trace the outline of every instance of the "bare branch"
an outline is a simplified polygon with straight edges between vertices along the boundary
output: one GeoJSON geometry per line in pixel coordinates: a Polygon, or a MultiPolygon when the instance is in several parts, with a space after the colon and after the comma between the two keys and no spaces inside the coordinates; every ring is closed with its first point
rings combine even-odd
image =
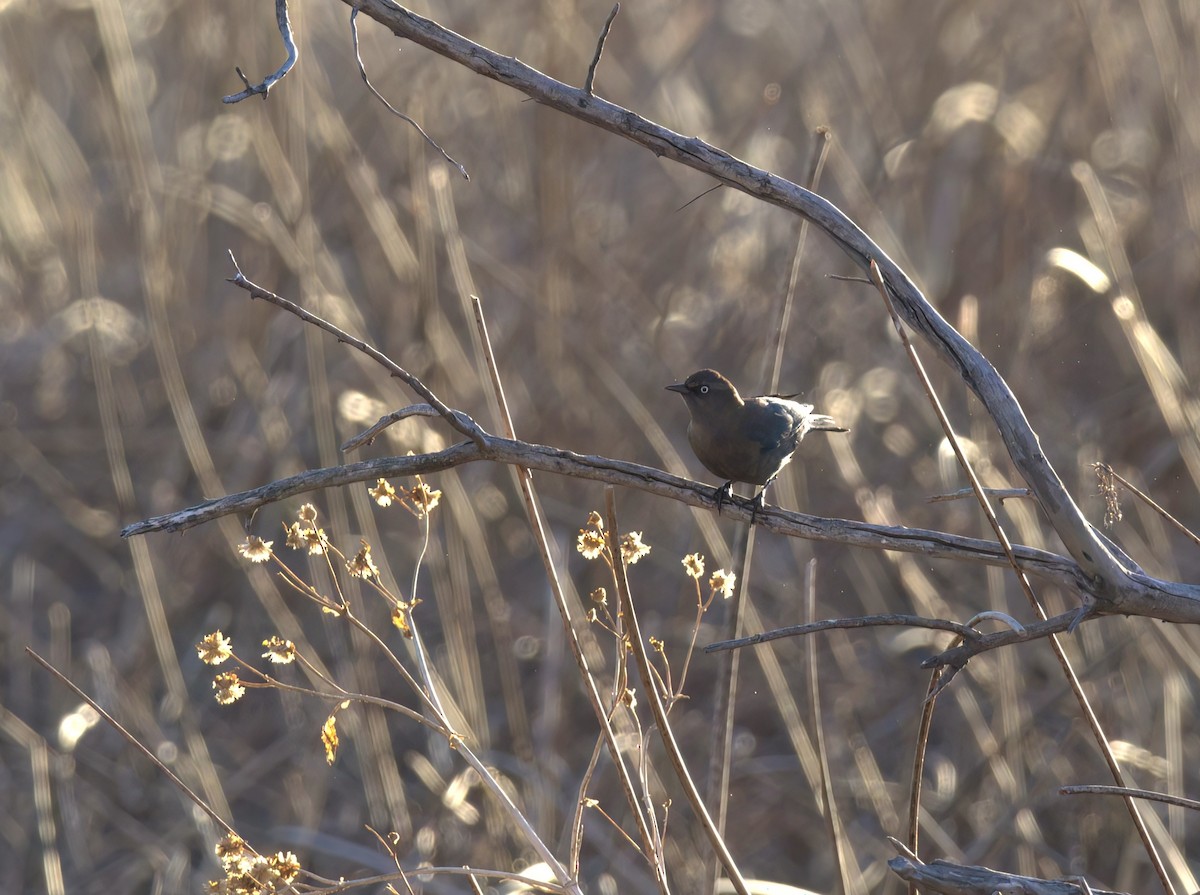
{"type": "Polygon", "coordinates": [[[703,648],[709,653],[764,643],[787,637],[802,636],[826,630],[895,626],[917,627],[950,632],[971,640],[979,640],[983,635],[968,626],[947,620],[927,618],[909,615],[889,613],[850,618],[831,619],[788,626],[735,639],[715,642],[703,648]]]}
{"type": "Polygon", "coordinates": [[[1089,794],[1114,795],[1157,801],[1194,810],[1200,810],[1200,800],[1191,799],[1143,789],[1105,785],[1070,785],[1060,787],[1059,794],[1064,795],[1089,794]]]}
{"type": "Polygon", "coordinates": [[[942,860],[925,863],[908,856],[900,856],[888,860],[888,866],[897,876],[918,886],[923,891],[941,893],[945,895],[976,895],[980,893],[1009,892],[1030,895],[1082,895],[1089,892],[1095,895],[1121,895],[1123,894],[1091,887],[1079,879],[1048,880],[1011,874],[982,867],[957,864],[942,860]]]}
{"type": "Polygon", "coordinates": [[[201,797],[188,786],[172,771],[148,748],[94,700],[64,674],[42,657],[30,647],[26,646],[25,651],[27,655],[58,679],[88,705],[128,742],[138,750],[184,794],[206,814],[212,821],[229,835],[241,838],[233,827],[226,821],[201,797]]]}
{"type": "Polygon", "coordinates": [[[451,157],[437,142],[432,139],[419,123],[404,113],[392,106],[372,84],[366,72],[364,63],[360,52],[357,25],[358,8],[354,8],[351,14],[350,21],[353,46],[360,74],[364,82],[373,95],[391,112],[414,127],[429,145],[440,153],[447,162],[457,169],[466,180],[470,182],[470,177],[464,166],[451,157]]]}
{"type": "MultiPolygon", "coordinates": [[[[989,488],[982,488],[983,493],[1003,503],[1006,499],[1033,498],[1033,493],[1027,488],[1009,488],[1005,489],[989,488]]],[[[970,486],[948,493],[931,495],[925,499],[930,503],[952,501],[967,498],[975,497],[975,492],[970,486]]]]}
{"type": "Polygon", "coordinates": [[[260,299],[276,305],[294,314],[304,321],[313,324],[335,336],[338,340],[352,346],[380,364],[394,377],[402,379],[444,418],[450,426],[482,446],[487,433],[467,415],[452,411],[418,378],[363,341],[351,335],[293,302],[266,290],[246,278],[240,269],[231,251],[230,257],[236,271],[235,275],[227,280],[250,293],[252,299],[260,299]]]}
{"type": "MultiPolygon", "coordinates": [[[[357,7],[395,32],[484,76],[513,87],[545,105],[627,139],[755,197],[805,216],[820,228],[864,271],[874,259],[900,314],[970,386],[994,420],[1014,464],[1035,495],[1070,554],[1094,583],[1094,594],[1112,611],[1127,612],[1126,601],[1143,602],[1150,597],[1147,587],[1178,597],[1181,586],[1135,576],[1096,534],[1040,448],[1038,440],[1011,390],[988,360],[941,317],[907,276],[858,226],[827,200],[789,181],[740,160],[695,137],[684,137],[617,105],[549,77],[513,58],[494,52],[386,0],[342,0],[357,7]]],[[[1190,598],[1200,597],[1200,588],[1182,587],[1190,598]]]]}
{"type": "MultiPolygon", "coordinates": [[[[386,429],[396,423],[413,416],[442,417],[441,411],[429,404],[416,404],[407,406],[382,416],[378,421],[366,430],[346,441],[341,447],[342,453],[348,453],[370,444],[386,429]]],[[[464,426],[477,427],[477,423],[467,415],[457,410],[451,409],[451,413],[457,417],[464,426]]]]}
{"type": "Polygon", "coordinates": [[[235,70],[246,89],[236,94],[224,96],[221,101],[226,104],[233,104],[255,95],[261,95],[265,101],[270,90],[276,83],[289,73],[299,59],[288,11],[287,0],[276,0],[276,12],[277,24],[288,56],[278,70],[256,85],[252,85],[239,66],[235,70]]]}

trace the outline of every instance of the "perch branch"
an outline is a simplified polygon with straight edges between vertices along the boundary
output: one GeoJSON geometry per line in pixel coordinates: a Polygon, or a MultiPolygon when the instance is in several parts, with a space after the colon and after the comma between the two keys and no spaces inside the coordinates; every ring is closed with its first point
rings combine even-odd
{"type": "MultiPolygon", "coordinates": [[[[431,474],[473,462],[488,461],[633,488],[693,506],[716,510],[712,486],[650,467],[595,455],[584,455],[553,447],[487,435],[482,446],[464,441],[437,452],[399,457],[388,457],[302,472],[261,486],[131,524],[122,531],[122,537],[184,530],[232,514],[246,514],[268,504],[322,489],[388,478],[431,474]]],[[[994,542],[936,531],[814,516],[769,506],[756,512],[757,522],[771,531],[788,536],[944,558],[982,562],[989,565],[1008,565],[1002,551],[994,542]]],[[[1027,570],[1071,590],[1088,584],[1068,558],[1042,550],[1017,545],[1016,556],[1027,570]]],[[[751,509],[726,502],[721,513],[727,518],[749,521],[751,509]]],[[[1185,619],[1200,623],[1200,605],[1188,614],[1185,619]]],[[[1191,605],[1184,600],[1180,607],[1183,612],[1191,605]]]]}
{"type": "MultiPolygon", "coordinates": [[[[482,445],[464,441],[438,452],[400,457],[389,457],[304,472],[258,487],[128,525],[121,533],[124,538],[161,531],[181,531],[230,514],[247,514],[267,504],[327,488],[394,477],[432,474],[469,463],[483,461],[522,466],[529,469],[637,489],[692,506],[716,510],[712,486],[635,463],[593,455],[584,455],[553,447],[484,435],[482,445]]],[[[944,532],[814,516],[769,506],[756,512],[756,523],[780,535],[868,548],[1005,566],[1009,563],[998,543],[944,532]]],[[[1017,545],[1013,549],[1022,569],[1070,590],[1088,593],[1089,580],[1070,559],[1047,551],[1017,545]]],[[[1131,601],[1122,607],[1120,614],[1141,615],[1179,623],[1200,623],[1200,603],[1185,593],[1165,593],[1150,601],[1131,601]]],[[[722,511],[725,517],[749,522],[751,509],[726,503],[722,511]]]]}

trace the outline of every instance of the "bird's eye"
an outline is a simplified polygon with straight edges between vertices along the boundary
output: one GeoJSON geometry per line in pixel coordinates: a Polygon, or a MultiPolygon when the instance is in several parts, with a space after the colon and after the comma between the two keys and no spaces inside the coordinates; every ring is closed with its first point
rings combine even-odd
{"type": "Polygon", "coordinates": [[[698,391],[702,394],[707,394],[709,391],[709,385],[701,385],[698,391]]]}

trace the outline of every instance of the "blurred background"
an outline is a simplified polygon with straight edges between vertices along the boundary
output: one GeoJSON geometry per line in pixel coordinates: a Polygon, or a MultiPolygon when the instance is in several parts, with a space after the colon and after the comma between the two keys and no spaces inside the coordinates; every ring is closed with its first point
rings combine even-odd
{"type": "MultiPolygon", "coordinates": [[[[830,243],[786,214],[593,129],[359,20],[363,59],[375,85],[470,171],[469,183],[366,91],[355,66],[345,3],[293,4],[301,62],[265,101],[219,102],[284,59],[270,2],[158,0],[0,0],[0,889],[6,892],[190,892],[217,876],[214,827],[154,768],[22,653],[31,645],[106,706],[262,851],[295,850],[305,866],[335,879],[388,871],[391,861],[362,825],[398,832],[403,861],[523,869],[532,859],[455,754],[411,723],[347,711],[341,756],[327,768],[318,735],[329,705],[258,690],[221,708],[192,644],[219,627],[248,659],[272,633],[297,640],[348,686],[410,699],[380,659],[236,552],[244,519],[123,542],[121,526],[314,467],[448,445],[458,438],[436,419],[412,419],[352,458],[337,445],[413,397],[353,350],[229,285],[231,249],[248,277],[371,342],[495,432],[468,296],[480,295],[520,438],[656,466],[711,482],[686,446],[686,407],[662,387],[710,365],[750,393],[763,391],[798,248],[801,252],[779,386],[835,415],[852,433],[805,441],[770,502],[815,514],[991,536],[974,505],[925,500],[965,486],[873,289],[827,278],[856,272],[830,243]]],[[[1055,467],[1097,525],[1105,514],[1090,463],[1108,461],[1189,526],[1198,522],[1200,319],[1200,10],[1173,0],[958,3],[632,0],[617,16],[595,84],[599,95],[801,183],[830,128],[819,189],[877,240],[1008,379],[1055,467]]],[[[429,478],[444,494],[418,581],[418,620],[478,747],[548,842],[565,855],[569,820],[596,735],[509,469],[476,464],[429,478]]],[[[922,853],[1045,877],[1084,872],[1095,885],[1143,892],[1156,886],[1123,806],[1111,799],[1057,796],[1060,784],[1110,782],[1047,646],[1042,643],[977,658],[939,702],[927,770],[922,853]]],[[[817,635],[822,707],[842,842],[860,891],[899,892],[886,835],[903,836],[913,743],[928,676],[917,667],[947,636],[885,628],[817,635]]],[[[813,736],[803,643],[783,641],[743,655],[734,738],[729,843],[745,875],[828,892],[838,884],[808,748],[813,736]]],[[[1133,784],[1200,797],[1200,750],[1189,728],[1200,669],[1197,631],[1112,617],[1087,624],[1065,643],[1133,784]]],[[[963,620],[988,607],[1031,618],[1023,596],[1005,571],[759,535],[751,575],[750,631],[800,622],[803,564],[816,557],[818,617],[901,611],[963,620]]],[[[662,638],[677,670],[691,632],[696,596],[679,560],[695,551],[728,568],[740,526],[674,503],[621,491],[621,520],[654,548],[630,573],[645,630],[662,638]]],[[[422,4],[414,11],[564,81],[582,85],[609,0],[422,4]]],[[[310,495],[330,536],[349,554],[363,536],[405,596],[421,546],[421,524],[352,487],[310,495]]],[[[564,575],[583,598],[607,577],[573,550],[575,535],[604,497],[598,483],[536,475],[564,575]]],[[[1110,535],[1153,575],[1195,581],[1197,549],[1146,508],[1129,502],[1110,535]]],[[[985,413],[926,349],[931,374],[987,485],[1020,485],[985,413]]],[[[656,891],[637,854],[592,812],[585,827],[582,875],[589,893],[656,891]]],[[[715,657],[697,654],[673,721],[701,778],[710,752],[715,657]]],[[[662,797],[673,797],[667,858],[677,891],[700,891],[709,851],[671,782],[662,797]]],[[[1158,844],[1185,892],[1200,833],[1182,810],[1147,807],[1158,844]]],[[[1062,551],[1034,506],[1009,500],[1001,516],[1015,542],[1062,551]]],[[[264,507],[250,531],[275,540],[302,500],[264,507]]],[[[602,760],[592,793],[625,820],[611,768],[602,760]]],[[[1077,599],[1034,581],[1051,613],[1077,599]]],[[[699,642],[717,639],[724,604],[708,614],[699,642]]],[[[442,878],[424,891],[466,891],[442,878]]]]}

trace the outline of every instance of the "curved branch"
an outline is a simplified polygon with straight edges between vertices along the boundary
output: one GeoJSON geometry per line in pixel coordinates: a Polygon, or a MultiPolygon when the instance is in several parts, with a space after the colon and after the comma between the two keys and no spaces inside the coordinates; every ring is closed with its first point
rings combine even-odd
{"type": "Polygon", "coordinates": [[[265,101],[273,85],[287,75],[297,62],[298,54],[288,12],[287,0],[276,0],[276,13],[277,25],[288,56],[276,72],[268,76],[260,84],[252,85],[239,66],[235,70],[245,86],[244,90],[236,94],[224,96],[221,102],[225,104],[234,104],[255,95],[261,95],[265,101]]]}
{"type": "MultiPolygon", "coordinates": [[[[695,137],[685,137],[604,99],[556,80],[511,57],[501,55],[387,0],[345,0],[393,31],[484,76],[517,89],[542,104],[620,136],[762,200],[802,215],[822,229],[864,271],[874,259],[902,317],[961,375],[995,421],[1013,463],[1032,490],[1066,548],[1092,583],[1088,590],[1111,612],[1135,611],[1125,604],[1173,597],[1172,586],[1138,580],[1093,530],[1041,449],[1039,441],[1011,390],[988,360],[941,317],[903,271],[863,231],[830,202],[796,184],[740,160],[695,137]]],[[[1189,588],[1191,597],[1200,595],[1200,589],[1189,588]]]]}

